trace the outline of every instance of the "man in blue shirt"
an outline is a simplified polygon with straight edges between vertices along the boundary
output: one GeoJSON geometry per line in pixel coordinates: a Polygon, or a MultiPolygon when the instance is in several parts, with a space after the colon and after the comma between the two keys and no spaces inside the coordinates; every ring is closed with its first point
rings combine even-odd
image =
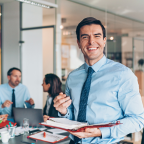
{"type": "Polygon", "coordinates": [[[28,90],[27,87],[20,83],[21,79],[21,70],[17,68],[13,67],[15,68],[8,69],[10,70],[7,72],[8,83],[0,85],[0,113],[3,114],[8,114],[9,116],[13,116],[12,106],[13,107],[20,107],[22,108],[26,106],[28,108],[33,108],[34,106],[34,102],[32,98],[31,98],[28,90]]]}
{"type": "Polygon", "coordinates": [[[123,65],[114,61],[107,59],[103,53],[106,42],[105,28],[98,19],[90,17],[82,20],[78,25],[76,30],[77,38],[77,43],[83,54],[85,59],[85,63],[81,66],[75,70],[70,73],[67,79],[66,85],[66,89],[65,94],[61,93],[54,99],[54,107],[58,110],[61,117],[65,117],[72,120],[77,120],[81,119],[85,114],[83,112],[86,108],[86,117],[85,122],[91,125],[93,124],[113,122],[120,121],[122,124],[116,126],[96,129],[97,128],[88,128],[83,132],[79,132],[71,133],[70,137],[71,139],[70,144],[80,143],[85,144],[93,143],[96,144],[108,144],[115,143],[123,139],[125,135],[141,130],[144,126],[144,111],[139,90],[138,82],[136,77],[130,69],[123,65]],[[84,94],[85,96],[88,92],[88,99],[85,103],[86,95],[84,99],[82,99],[84,94]],[[91,78],[89,78],[89,70],[91,70],[91,78]],[[83,105],[83,110],[81,110],[81,105],[83,105]],[[82,116],[79,112],[83,113],[82,116]],[[78,116],[81,115],[81,117],[78,116]]]}

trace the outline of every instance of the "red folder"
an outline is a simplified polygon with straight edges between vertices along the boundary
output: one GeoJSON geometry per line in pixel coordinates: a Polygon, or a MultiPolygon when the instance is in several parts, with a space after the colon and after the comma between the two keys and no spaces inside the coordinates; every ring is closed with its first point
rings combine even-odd
{"type": "Polygon", "coordinates": [[[84,132],[86,128],[97,128],[110,127],[115,126],[123,123],[120,123],[120,121],[117,121],[116,123],[112,123],[100,125],[88,125],[84,127],[80,128],[76,130],[66,129],[54,126],[44,124],[38,123],[41,125],[43,125],[49,127],[60,129],[70,132],[84,132]]]}
{"type": "MultiPolygon", "coordinates": [[[[36,135],[35,134],[27,136],[27,138],[33,139],[46,142],[52,143],[56,143],[61,141],[67,138],[69,137],[67,136],[66,135],[63,139],[57,140],[59,141],[50,142],[46,140],[42,140],[37,138],[34,138],[31,136],[36,135]]],[[[36,133],[37,135],[39,133],[43,133],[41,132],[43,131],[36,133]]]]}
{"type": "MultiPolygon", "coordinates": [[[[7,121],[0,123],[0,128],[2,128],[6,126],[7,124],[8,126],[10,121],[5,120],[7,121]]],[[[14,125],[14,123],[12,122],[10,123],[14,125]]]]}

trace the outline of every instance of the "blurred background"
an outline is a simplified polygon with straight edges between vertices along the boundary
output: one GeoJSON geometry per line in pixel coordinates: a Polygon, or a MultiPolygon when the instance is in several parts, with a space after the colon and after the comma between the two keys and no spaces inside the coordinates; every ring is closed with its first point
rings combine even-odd
{"type": "MultiPolygon", "coordinates": [[[[108,58],[123,64],[130,68],[135,73],[138,78],[139,85],[142,98],[143,100],[144,92],[144,20],[144,1],[142,0],[94,0],[0,0],[0,84],[7,83],[7,70],[12,67],[19,67],[22,71],[22,83],[28,87],[30,93],[36,104],[36,108],[42,108],[45,103],[47,94],[44,94],[41,86],[44,75],[48,73],[55,73],[61,78],[63,85],[63,90],[64,90],[67,77],[70,72],[84,63],[84,59],[82,54],[77,45],[76,33],[75,33],[77,24],[85,17],[94,17],[102,22],[106,29],[107,43],[105,49],[105,54],[108,58]]],[[[129,142],[140,142],[141,138],[141,133],[137,133],[128,139],[129,142]]]]}

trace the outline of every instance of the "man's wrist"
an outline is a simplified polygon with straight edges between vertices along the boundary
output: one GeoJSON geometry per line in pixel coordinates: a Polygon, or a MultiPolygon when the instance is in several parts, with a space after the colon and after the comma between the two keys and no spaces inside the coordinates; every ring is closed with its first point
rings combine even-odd
{"type": "Polygon", "coordinates": [[[2,103],[1,108],[4,108],[4,105],[2,103]]]}
{"type": "Polygon", "coordinates": [[[97,133],[97,137],[98,137],[102,138],[102,134],[100,129],[96,129],[98,130],[97,133]]]}
{"type": "Polygon", "coordinates": [[[66,109],[66,113],[62,113],[58,112],[62,115],[60,116],[65,116],[67,114],[67,110],[66,109]]]}

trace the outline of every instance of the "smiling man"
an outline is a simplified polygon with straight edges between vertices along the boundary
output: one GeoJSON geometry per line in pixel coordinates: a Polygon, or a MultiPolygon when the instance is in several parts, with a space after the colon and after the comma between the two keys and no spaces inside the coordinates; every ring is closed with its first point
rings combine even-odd
{"type": "Polygon", "coordinates": [[[8,83],[4,84],[3,83],[0,87],[0,113],[3,114],[8,114],[8,115],[13,117],[13,113],[12,108],[15,107],[24,107],[24,103],[26,104],[27,108],[33,108],[34,106],[34,102],[32,98],[30,98],[30,95],[28,90],[27,87],[20,83],[21,81],[21,70],[17,68],[14,67],[14,68],[9,69],[7,73],[8,83]]]}
{"type": "Polygon", "coordinates": [[[78,25],[76,30],[77,38],[77,42],[79,47],[84,55],[85,63],[77,69],[71,72],[67,78],[65,94],[61,93],[54,100],[54,107],[58,110],[61,117],[65,117],[69,119],[78,121],[83,122],[87,122],[92,125],[93,124],[113,122],[119,121],[123,124],[117,126],[105,128],[95,129],[97,128],[88,128],[83,132],[79,132],[71,133],[71,139],[70,144],[76,144],[78,143],[87,144],[91,143],[96,144],[108,144],[115,143],[123,139],[125,135],[141,130],[144,126],[144,112],[140,94],[139,93],[139,88],[136,76],[133,73],[130,69],[123,65],[119,63],[113,61],[106,58],[103,52],[106,42],[105,28],[100,21],[92,17],[89,17],[82,20],[78,25]]]}

